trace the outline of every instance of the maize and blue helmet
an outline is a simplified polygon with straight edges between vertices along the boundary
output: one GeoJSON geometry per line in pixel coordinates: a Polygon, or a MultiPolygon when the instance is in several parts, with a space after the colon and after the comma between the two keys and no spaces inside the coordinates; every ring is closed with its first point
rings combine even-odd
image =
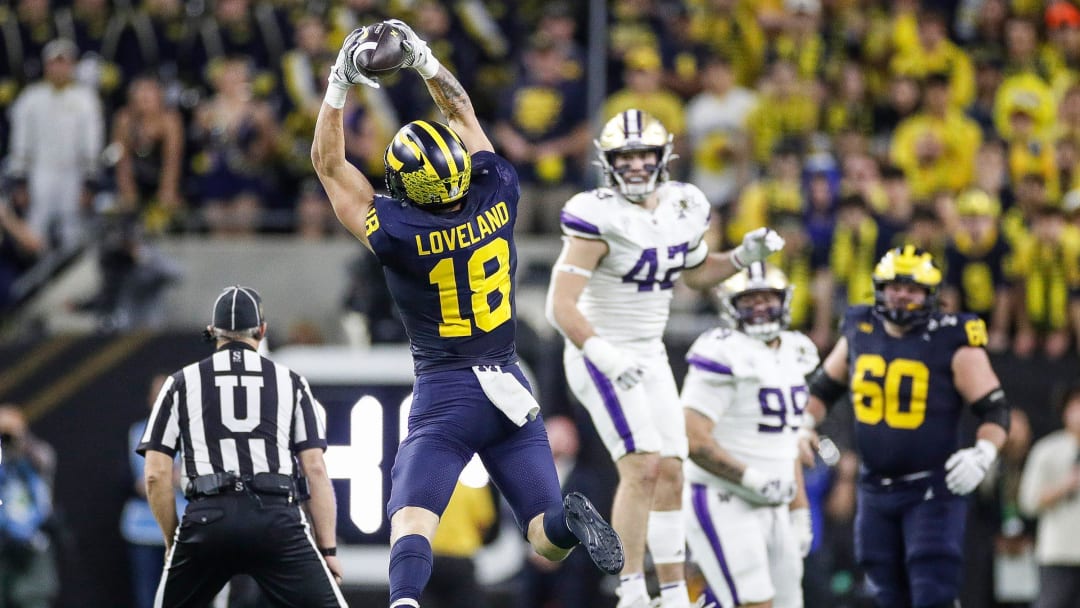
{"type": "Polygon", "coordinates": [[[598,140],[593,141],[598,150],[599,162],[606,185],[616,189],[630,201],[641,202],[656,189],[658,185],[668,179],[668,164],[672,157],[672,143],[673,137],[656,118],[640,110],[633,109],[622,112],[609,120],[602,129],[598,140]],[[643,150],[651,150],[656,152],[657,164],[650,168],[650,176],[646,182],[639,184],[627,183],[621,174],[614,167],[616,155],[643,150]]]}
{"type": "Polygon", "coordinates": [[[752,263],[745,269],[731,276],[720,285],[717,291],[721,305],[721,315],[738,330],[751,337],[767,342],[772,341],[790,326],[791,318],[792,287],[784,274],[780,269],[760,261],[752,263]],[[741,297],[757,292],[772,292],[780,298],[780,305],[769,309],[765,318],[759,318],[751,307],[740,307],[738,302],[741,297]]]}
{"type": "Polygon", "coordinates": [[[384,154],[385,178],[390,195],[394,198],[410,202],[423,209],[435,211],[453,206],[464,197],[470,187],[472,163],[471,157],[462,141],[452,129],[442,123],[417,120],[404,125],[395,135],[384,154]]]}
{"type": "Polygon", "coordinates": [[[934,264],[930,253],[911,245],[906,245],[889,250],[876,265],[872,275],[875,297],[874,311],[880,317],[899,326],[906,328],[927,322],[937,306],[937,292],[942,280],[942,273],[934,264]],[[926,297],[921,305],[911,305],[905,308],[899,309],[889,307],[884,292],[886,286],[893,283],[909,283],[923,288],[926,292],[926,297]]]}

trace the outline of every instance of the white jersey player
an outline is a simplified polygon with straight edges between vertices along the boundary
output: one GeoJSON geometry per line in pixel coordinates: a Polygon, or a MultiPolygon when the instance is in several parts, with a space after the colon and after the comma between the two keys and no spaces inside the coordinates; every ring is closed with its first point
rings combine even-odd
{"type": "Polygon", "coordinates": [[[681,395],[690,447],[685,470],[684,508],[689,546],[709,585],[722,607],[743,606],[802,607],[802,561],[812,542],[810,518],[798,463],[798,427],[809,396],[805,378],[820,362],[816,347],[805,334],[786,330],[790,317],[791,288],[782,272],[759,261],[726,281],[719,291],[724,316],[732,327],[709,330],[697,339],[686,356],[689,367],[681,395]]]}
{"type": "Polygon", "coordinates": [[[596,143],[607,187],[579,194],[567,203],[561,216],[565,245],[553,271],[548,303],[549,320],[567,337],[564,361],[568,385],[589,412],[618,469],[620,480],[612,510],[612,523],[623,540],[627,556],[620,586],[620,607],[648,605],[643,575],[646,540],[657,570],[664,608],[683,608],[689,604],[684,580],[685,528],[681,513],[682,461],[687,455],[687,442],[675,384],[662,340],[669,313],[673,282],[681,276],[692,288],[710,288],[741,268],[780,249],[784,242],[775,232],[762,228],[748,234],[741,245],[729,253],[710,253],[703,240],[710,208],[701,190],[689,184],[668,181],[667,163],[671,157],[672,138],[660,122],[640,110],[628,110],[609,120],[596,143]]]}

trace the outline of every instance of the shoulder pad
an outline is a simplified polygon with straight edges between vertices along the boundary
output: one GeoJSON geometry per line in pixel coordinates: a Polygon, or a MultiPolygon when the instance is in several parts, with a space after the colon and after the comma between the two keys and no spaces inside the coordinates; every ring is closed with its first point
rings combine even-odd
{"type": "Polygon", "coordinates": [[[988,340],[987,329],[984,321],[978,316],[972,313],[963,313],[955,314],[937,313],[931,317],[927,329],[937,339],[956,348],[965,346],[984,347],[988,340]]]}
{"type": "Polygon", "coordinates": [[[872,307],[867,305],[850,306],[846,311],[841,322],[840,333],[845,336],[857,331],[865,333],[872,333],[876,324],[876,320],[873,314],[872,307]]]}
{"type": "Polygon", "coordinates": [[[732,362],[730,356],[732,349],[732,341],[738,340],[739,333],[727,328],[715,328],[704,333],[696,340],[687,352],[686,360],[692,367],[710,372],[732,375],[732,362]]]}
{"type": "Polygon", "coordinates": [[[568,235],[594,239],[600,238],[604,233],[611,214],[610,203],[616,200],[613,193],[608,189],[602,188],[580,193],[571,198],[565,205],[560,216],[560,222],[564,233],[568,235]]]}
{"type": "Polygon", "coordinates": [[[801,332],[795,331],[785,331],[782,335],[781,342],[785,347],[795,352],[797,357],[800,362],[805,362],[811,368],[816,367],[820,362],[820,358],[817,347],[810,338],[801,332]]]}

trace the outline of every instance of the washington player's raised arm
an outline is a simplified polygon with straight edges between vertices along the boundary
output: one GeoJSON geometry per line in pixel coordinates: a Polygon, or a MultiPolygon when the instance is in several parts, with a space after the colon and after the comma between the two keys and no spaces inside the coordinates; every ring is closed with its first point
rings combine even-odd
{"type": "Polygon", "coordinates": [[[608,251],[608,245],[602,240],[567,236],[561,253],[554,266],[547,296],[545,311],[549,322],[578,348],[583,348],[585,342],[595,334],[595,330],[578,307],[578,301],[589,281],[592,274],[608,251]]]}

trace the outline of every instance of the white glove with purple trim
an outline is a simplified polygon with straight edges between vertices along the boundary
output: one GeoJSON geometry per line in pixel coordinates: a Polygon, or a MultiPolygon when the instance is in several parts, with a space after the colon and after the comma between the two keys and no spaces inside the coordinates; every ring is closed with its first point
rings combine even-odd
{"type": "Polygon", "coordinates": [[[644,369],[641,364],[633,360],[608,341],[598,336],[593,336],[586,340],[582,350],[585,358],[619,388],[623,390],[629,390],[639,383],[644,375],[644,369]]]}
{"type": "Polygon", "coordinates": [[[741,244],[734,248],[731,253],[731,261],[740,270],[747,267],[751,263],[764,260],[769,256],[781,250],[785,243],[783,238],[775,231],[766,227],[761,227],[745,234],[741,244]]]}

